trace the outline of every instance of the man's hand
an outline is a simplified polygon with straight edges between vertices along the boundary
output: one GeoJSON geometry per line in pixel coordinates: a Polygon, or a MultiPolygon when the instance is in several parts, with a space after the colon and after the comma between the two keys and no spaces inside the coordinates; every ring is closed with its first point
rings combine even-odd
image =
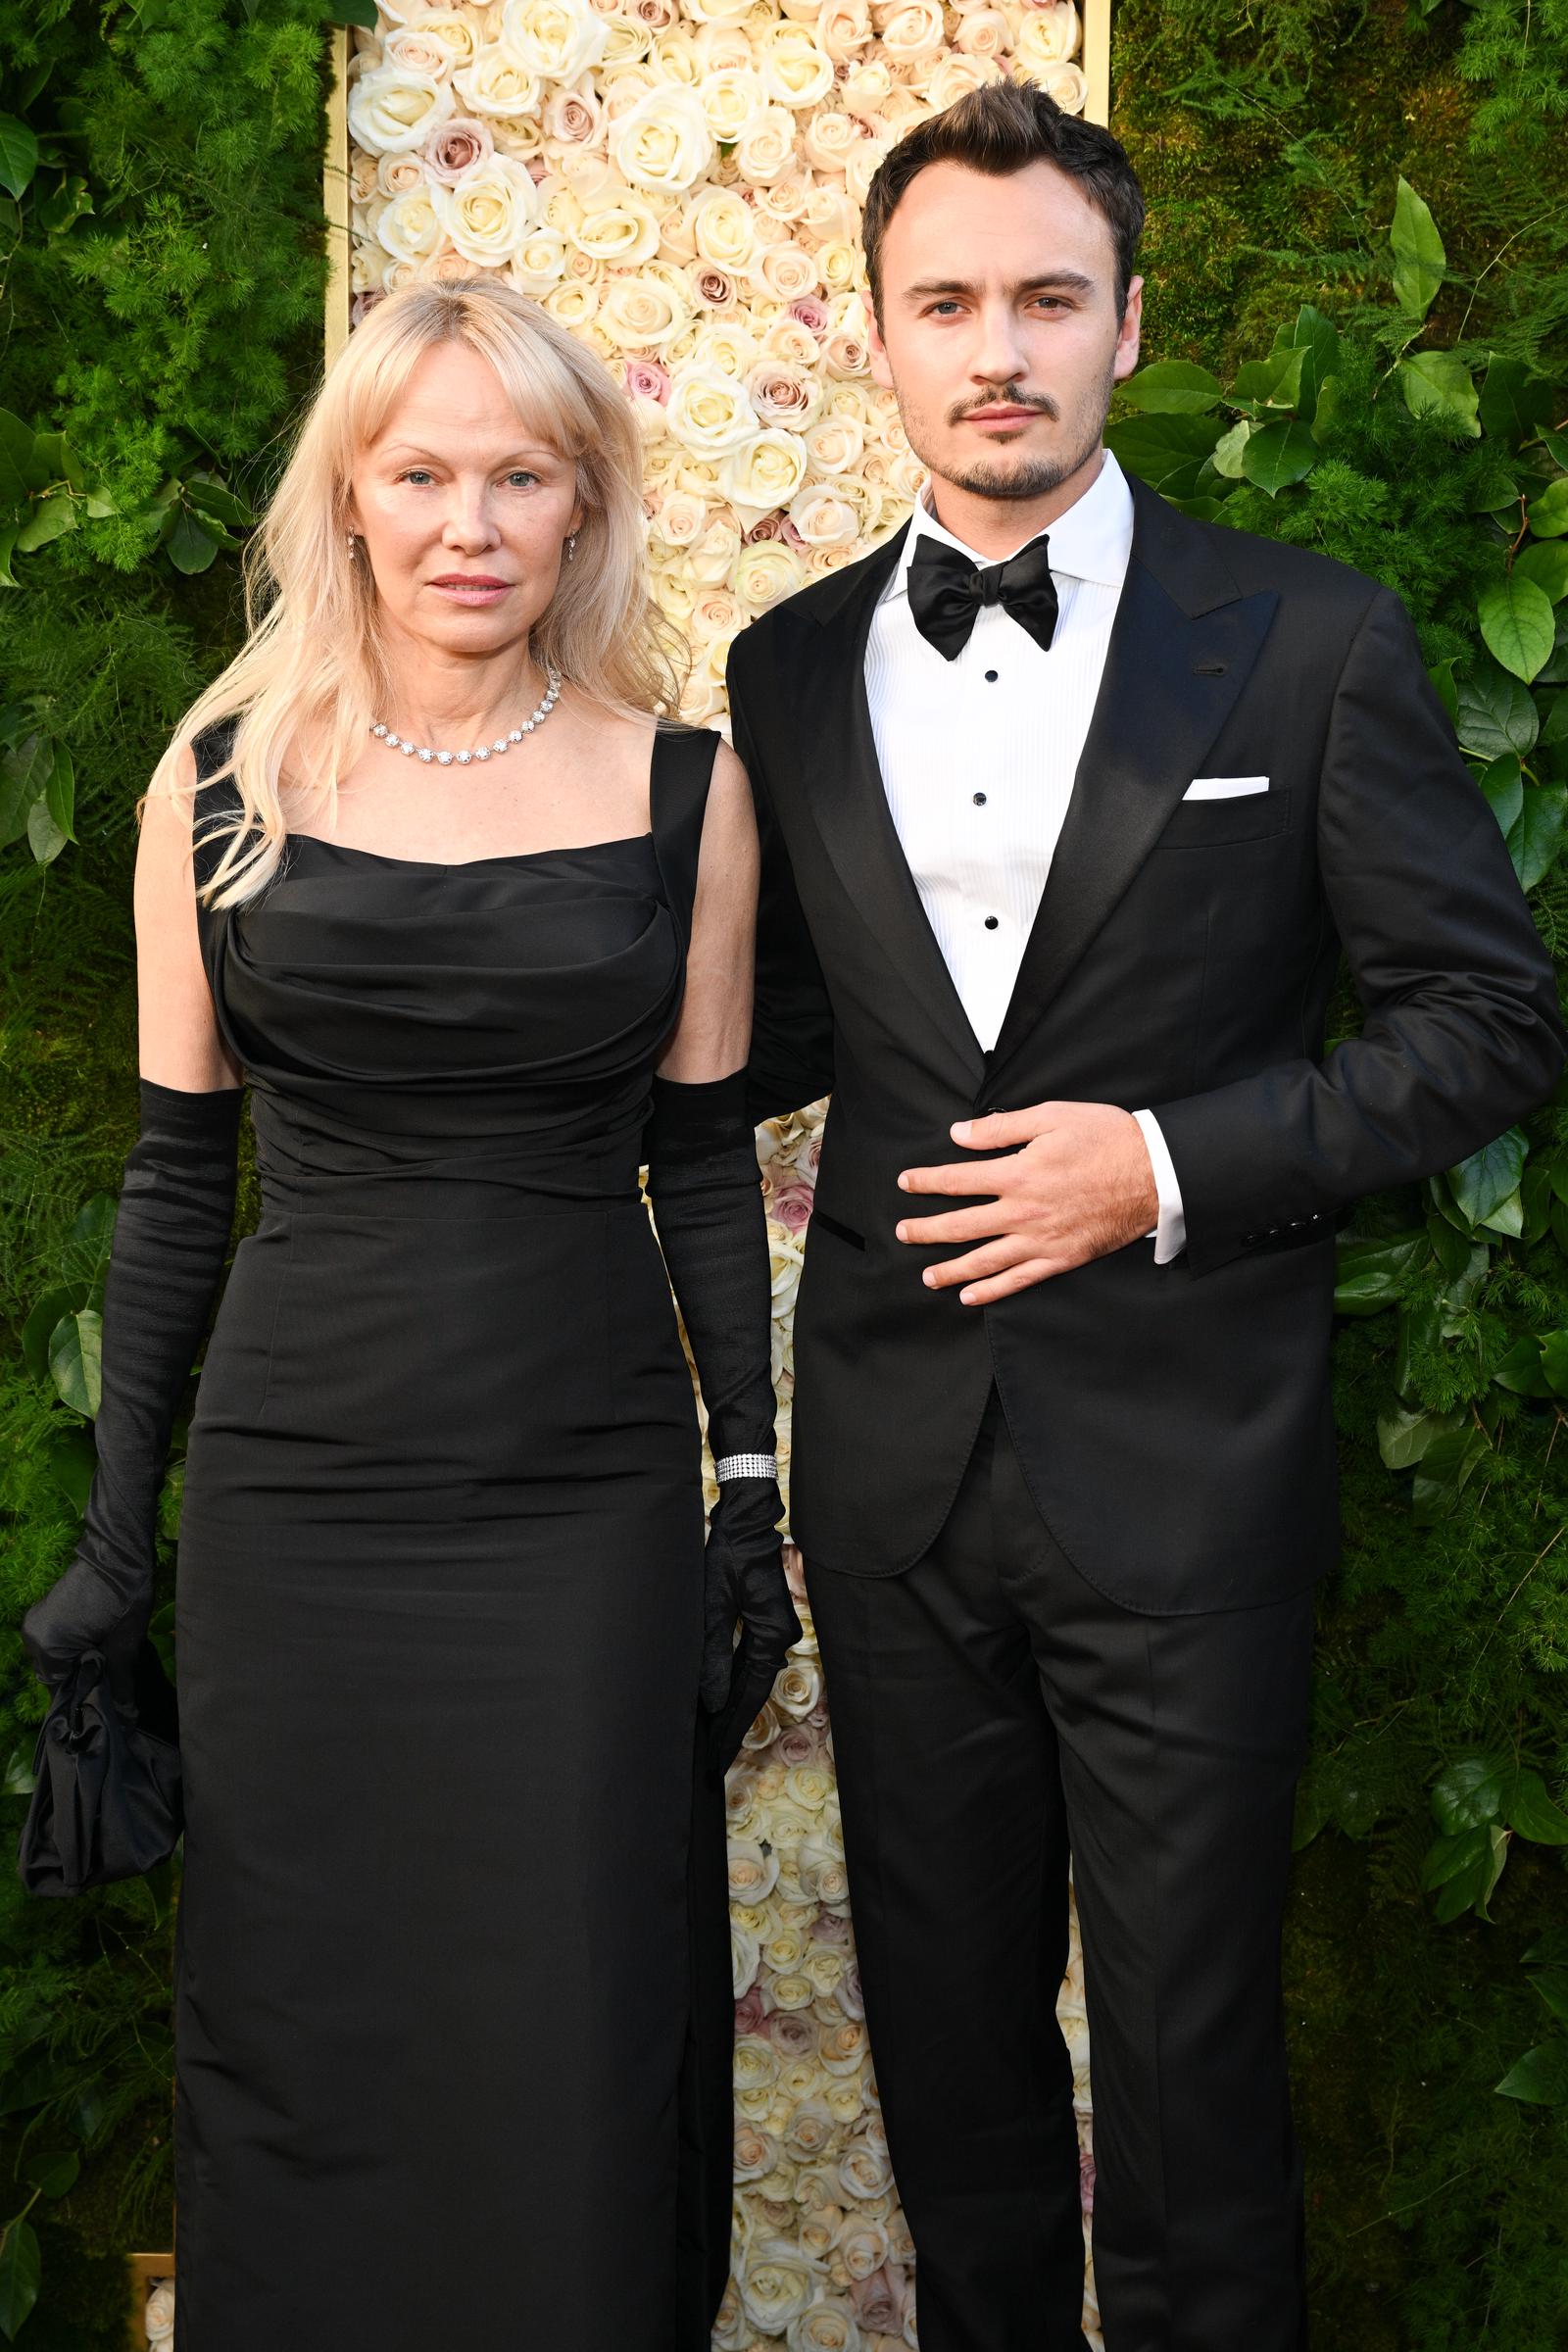
{"type": "Polygon", "coordinates": [[[1109,1104],[1052,1102],[953,1125],[953,1139],[972,1152],[1002,1152],[1005,1156],[907,1170],[898,1180],[910,1193],[957,1196],[996,1195],[984,1204],[900,1222],[897,1238],[923,1247],[944,1243],[983,1245],[924,1270],[924,1283],[935,1290],[962,1284],[961,1303],[986,1304],[1123,1247],[1154,1229],[1158,1213],[1157,1190],[1143,1132],[1132,1114],[1109,1104]]]}

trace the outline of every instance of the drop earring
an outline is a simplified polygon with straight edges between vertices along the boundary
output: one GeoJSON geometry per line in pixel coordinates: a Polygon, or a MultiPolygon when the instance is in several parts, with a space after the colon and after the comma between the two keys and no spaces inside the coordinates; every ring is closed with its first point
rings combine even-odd
{"type": "Polygon", "coordinates": [[[574,561],[577,533],[574,531],[567,536],[565,544],[566,559],[569,563],[574,561]]]}

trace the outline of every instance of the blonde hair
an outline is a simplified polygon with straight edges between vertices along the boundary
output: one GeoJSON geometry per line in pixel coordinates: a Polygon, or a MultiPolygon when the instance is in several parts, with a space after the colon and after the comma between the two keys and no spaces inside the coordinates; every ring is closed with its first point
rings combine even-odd
{"type": "Polygon", "coordinates": [[[674,714],[680,698],[676,639],[648,595],[641,496],[641,441],[629,407],[599,359],[531,301],[500,281],[475,279],[411,285],[375,306],[328,369],[243,563],[247,628],[245,647],[190,707],[152,776],[149,793],[178,794],[181,754],[194,739],[225,719],[238,718],[230,755],[213,773],[233,775],[243,812],[207,830],[204,841],[222,848],[201,894],[215,906],[238,905],[266,887],[287,841],[279,789],[285,759],[307,734],[325,747],[319,789],[329,802],[392,691],[368,563],[348,548],[349,499],[355,460],[381,430],[424,352],[459,341],[488,360],[519,416],[575,465],[581,516],[574,557],[531,633],[529,651],[593,700],[613,710],[674,714]]]}

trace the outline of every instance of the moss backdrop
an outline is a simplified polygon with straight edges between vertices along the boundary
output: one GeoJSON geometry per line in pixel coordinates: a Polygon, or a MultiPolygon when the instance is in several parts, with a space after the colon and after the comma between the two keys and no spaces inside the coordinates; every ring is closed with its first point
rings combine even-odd
{"type": "MultiPolygon", "coordinates": [[[[0,1756],[20,1787],[41,1706],[11,1627],[69,1556],[84,1467],[84,1424],[48,1369],[48,1339],[90,1300],[135,1102],[129,886],[134,802],[172,720],[237,639],[236,542],[318,365],[323,268],[318,187],[326,16],[320,0],[41,0],[0,17],[0,177],[25,189],[0,205],[2,401],[28,438],[0,427],[0,486],[29,517],[18,550],[0,514],[0,1756]]],[[[1568,1610],[1555,1358],[1530,1347],[1568,1324],[1564,1220],[1552,1208],[1564,1119],[1552,1109],[1532,1125],[1523,1182],[1369,1203],[1347,1250],[1349,1299],[1337,1352],[1348,1553],[1323,1600],[1316,1735],[1287,1954],[1287,2002],[1308,2164],[1315,2341],[1328,2352],[1549,2352],[1568,2305],[1568,2105],[1495,2091],[1526,2051],[1545,2051],[1534,2088],[1568,2093],[1561,2049],[1568,1895],[1550,1799],[1564,1787],[1568,1610]]],[[[1456,699],[1481,668],[1475,584],[1502,573],[1509,511],[1486,470],[1563,467],[1539,431],[1565,424],[1568,399],[1509,436],[1497,416],[1505,385],[1568,380],[1568,221],[1547,162],[1568,102],[1568,0],[1381,1],[1328,11],[1302,0],[1118,0],[1112,112],[1151,195],[1149,357],[1210,368],[1229,389],[1307,304],[1345,328],[1339,429],[1311,475],[1278,496],[1238,475],[1178,486],[1223,493],[1232,520],[1308,537],[1400,586],[1456,699]],[[1431,207],[1447,258],[1421,330],[1425,349],[1459,348],[1494,394],[1482,442],[1400,400],[1389,316],[1390,229],[1401,177],[1431,207]]],[[[0,1872],[0,2223],[24,2214],[42,2253],[42,2291],[29,2315],[20,2230],[0,2253],[0,2318],[40,2352],[93,2352],[123,2342],[123,2251],[169,2242],[170,1884],[119,1887],[76,1905],[28,1904],[0,1872]]],[[[1534,905],[1555,946],[1568,936],[1561,869],[1547,859],[1534,905]]],[[[1527,746],[1521,794],[1556,791],[1562,751],[1527,746]]],[[[1532,729],[1551,735],[1557,654],[1537,672],[1532,729]]]]}

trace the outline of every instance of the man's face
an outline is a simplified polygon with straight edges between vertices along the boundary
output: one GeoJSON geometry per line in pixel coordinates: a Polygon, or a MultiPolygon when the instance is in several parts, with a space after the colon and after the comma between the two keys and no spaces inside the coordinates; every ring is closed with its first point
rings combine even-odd
{"type": "Polygon", "coordinates": [[[930,166],[911,181],[888,223],[881,255],[881,314],[868,338],[875,380],[896,390],[908,442],[932,473],[979,497],[1009,501],[1042,497],[1076,473],[1099,448],[1112,387],[1138,365],[1142,280],[1133,279],[1123,318],[1117,318],[1115,256],[1110,225],[1068,175],[1043,160],[1007,176],[985,175],[949,161],[930,166]]]}

